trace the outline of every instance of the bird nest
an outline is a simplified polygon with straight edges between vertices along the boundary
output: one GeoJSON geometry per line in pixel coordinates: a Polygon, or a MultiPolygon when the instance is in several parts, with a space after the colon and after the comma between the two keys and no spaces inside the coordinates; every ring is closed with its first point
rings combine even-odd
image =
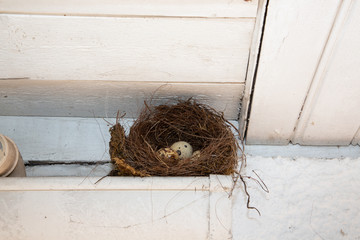
{"type": "Polygon", "coordinates": [[[124,128],[119,122],[119,117],[116,124],[110,128],[111,139],[110,142],[110,154],[114,169],[111,174],[117,176],[205,176],[212,174],[217,174],[230,175],[236,173],[237,163],[238,165],[237,151],[239,147],[238,143],[232,131],[235,127],[228,121],[224,118],[223,113],[218,112],[210,107],[190,99],[186,101],[180,101],[174,105],[164,105],[154,106],[146,104],[144,108],[137,119],[131,127],[128,135],[125,134],[124,128]],[[190,157],[180,158],[178,154],[169,147],[179,141],[185,141],[191,145],[194,153],[190,157]]]}

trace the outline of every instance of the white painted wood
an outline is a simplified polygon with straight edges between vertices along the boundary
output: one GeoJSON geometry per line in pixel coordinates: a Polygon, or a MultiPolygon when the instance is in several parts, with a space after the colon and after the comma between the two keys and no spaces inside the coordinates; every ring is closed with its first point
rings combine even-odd
{"type": "MultiPolygon", "coordinates": [[[[0,191],[1,201],[0,207],[2,214],[0,221],[1,229],[7,229],[0,232],[1,239],[117,239],[199,239],[206,239],[208,232],[208,220],[207,212],[209,208],[209,193],[201,191],[184,191],[180,189],[175,191],[138,190],[134,187],[130,190],[117,190],[119,191],[101,189],[97,190],[75,190],[81,181],[73,181],[74,190],[63,190],[53,191],[49,190],[5,191],[0,191]]],[[[36,178],[39,186],[52,179],[43,178],[36,178]]]]}
{"type": "MultiPolygon", "coordinates": [[[[290,144],[285,146],[255,145],[245,145],[245,152],[247,157],[256,156],[269,157],[271,158],[282,157],[294,159],[299,157],[312,158],[319,158],[332,159],[336,158],[345,159],[343,158],[355,159],[360,156],[360,146],[325,146],[308,146],[294,145],[290,144]]],[[[46,165],[26,166],[26,173],[28,177],[39,177],[66,176],[68,177],[73,176],[94,177],[92,176],[100,177],[104,176],[110,172],[112,167],[110,163],[105,164],[91,165],[72,164],[66,165],[63,164],[59,165],[46,165]]],[[[358,138],[353,141],[354,145],[359,143],[358,138]]]]}
{"type": "Polygon", "coordinates": [[[209,83],[205,82],[193,83],[172,83],[150,82],[129,82],[107,81],[61,81],[27,80],[0,80],[0,115],[15,116],[37,116],[66,117],[70,116],[75,117],[116,117],[117,111],[125,112],[127,117],[136,118],[143,106],[144,100],[148,101],[152,98],[154,104],[174,103],[177,99],[185,100],[192,97],[200,102],[207,104],[220,111],[224,112],[225,117],[229,119],[237,119],[239,108],[240,100],[242,96],[244,87],[244,83],[209,83]]]}
{"type": "Polygon", "coordinates": [[[360,73],[358,69],[360,65],[360,46],[359,42],[360,36],[360,32],[357,31],[360,20],[360,5],[358,1],[347,0],[342,2],[341,8],[340,8],[325,50],[308,94],[294,137],[294,142],[309,145],[350,145],[360,126],[360,73]]]}
{"type": "Polygon", "coordinates": [[[245,153],[247,157],[254,156],[259,156],[269,158],[274,158],[278,157],[292,159],[290,160],[295,160],[300,157],[307,158],[316,159],[342,159],[347,158],[352,160],[359,158],[360,154],[360,146],[356,145],[357,146],[348,145],[350,146],[302,146],[298,144],[291,144],[283,146],[259,145],[245,145],[245,153]]]}
{"type": "Polygon", "coordinates": [[[297,1],[280,0],[269,2],[266,22],[253,98],[247,134],[247,144],[288,144],[291,138],[308,90],[327,39],[339,5],[340,1],[336,0],[306,1],[297,1]]]}
{"type": "Polygon", "coordinates": [[[74,1],[68,0],[50,0],[45,1],[41,0],[2,0],[0,3],[0,13],[50,14],[72,15],[111,16],[143,16],[198,17],[256,17],[257,0],[248,1],[240,0],[227,1],[227,0],[165,0],[153,0],[149,1],[141,0],[81,0],[74,1]]]}
{"type": "Polygon", "coordinates": [[[209,198],[210,212],[209,225],[210,229],[209,240],[218,239],[232,239],[231,225],[232,223],[232,198],[229,198],[229,194],[231,190],[233,183],[232,178],[228,176],[220,175],[210,175],[210,200],[209,198]]]}
{"type": "MultiPolygon", "coordinates": [[[[26,117],[0,116],[0,132],[10,138],[16,143],[23,158],[26,163],[30,161],[46,161],[69,162],[76,162],[80,161],[85,162],[93,161],[96,162],[100,161],[105,162],[110,160],[108,147],[110,139],[109,129],[113,123],[114,125],[116,120],[112,118],[87,118],[65,117],[60,118],[52,117],[26,117]]],[[[126,118],[127,119],[121,119],[120,123],[124,126],[127,133],[134,120],[126,118]]],[[[231,121],[232,124],[236,125],[237,121],[231,121]]]]}
{"type": "Polygon", "coordinates": [[[63,164],[49,165],[44,163],[43,165],[36,165],[26,166],[25,170],[26,170],[27,177],[85,177],[102,177],[107,175],[111,172],[112,168],[112,163],[101,163],[93,165],[93,164],[89,165],[83,164],[63,164]]]}
{"type": "MultiPolygon", "coordinates": [[[[66,161],[70,162],[75,161],[91,161],[110,160],[108,149],[108,145],[110,138],[109,129],[110,127],[106,121],[100,118],[58,118],[26,117],[0,117],[0,132],[10,138],[16,143],[25,162],[32,161],[66,161]]],[[[115,123],[115,119],[109,119],[108,121],[115,123]]],[[[131,120],[126,120],[126,124],[130,124],[131,120]]]]}
{"type": "MultiPolygon", "coordinates": [[[[4,178],[0,184],[0,192],[13,191],[86,191],[127,191],[131,190],[142,191],[174,191],[176,192],[180,190],[184,192],[201,191],[210,191],[210,184],[209,177],[147,177],[143,178],[137,177],[106,177],[99,181],[99,177],[28,177],[26,178],[4,178]]],[[[229,181],[228,177],[214,176],[216,178],[222,179],[223,182],[229,181]]]]}
{"type": "Polygon", "coordinates": [[[107,191],[98,192],[90,191],[51,191],[23,191],[21,192],[0,192],[2,203],[0,207],[2,214],[0,222],[1,228],[6,230],[0,232],[0,238],[5,239],[21,239],[25,240],[36,239],[77,239],[81,240],[114,239],[132,239],[136,240],[153,238],[154,239],[206,239],[208,232],[208,221],[207,217],[208,201],[207,193],[203,192],[181,194],[172,201],[170,193],[165,191],[149,192],[129,191],[125,192],[107,191]]]}
{"type": "Polygon", "coordinates": [[[15,15],[1,14],[0,19],[0,78],[28,78],[36,80],[99,80],[132,81],[191,82],[244,82],[252,33],[255,19],[220,19],[186,18],[116,18],[15,15]]]}
{"type": "Polygon", "coordinates": [[[266,7],[268,0],[260,0],[254,29],[250,51],[249,58],[244,94],[242,101],[239,119],[240,119],[239,124],[239,129],[242,135],[241,139],[244,139],[246,129],[248,120],[249,108],[252,91],[252,88],[255,75],[260,48],[264,22],[266,7]]]}
{"type": "Polygon", "coordinates": [[[231,187],[231,176],[211,176],[209,177],[156,177],[150,178],[128,177],[108,177],[96,183],[99,178],[49,178],[7,178],[0,182],[0,210],[2,214],[0,220],[0,227],[5,230],[0,232],[1,239],[108,239],[212,239],[221,240],[231,232],[231,201],[223,197],[231,187]],[[219,221],[229,227],[228,232],[224,232],[221,225],[215,222],[219,221]],[[218,187],[221,183],[226,189],[218,187]]]}

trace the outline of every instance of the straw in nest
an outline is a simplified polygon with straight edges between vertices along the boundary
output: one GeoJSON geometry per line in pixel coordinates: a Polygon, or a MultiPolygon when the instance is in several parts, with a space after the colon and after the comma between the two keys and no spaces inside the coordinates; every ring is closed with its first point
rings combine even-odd
{"type": "Polygon", "coordinates": [[[224,117],[222,113],[218,112],[210,107],[190,99],[186,101],[180,101],[174,105],[168,105],[150,106],[146,104],[135,123],[131,127],[128,136],[125,135],[124,127],[118,122],[110,128],[111,137],[110,144],[110,155],[115,168],[110,175],[125,176],[207,176],[210,174],[220,174],[229,175],[236,172],[237,164],[237,153],[238,145],[231,128],[234,127],[224,117]],[[167,148],[177,141],[185,141],[191,144],[194,150],[201,152],[195,157],[184,159],[165,158],[156,153],[161,149],[167,148]]]}

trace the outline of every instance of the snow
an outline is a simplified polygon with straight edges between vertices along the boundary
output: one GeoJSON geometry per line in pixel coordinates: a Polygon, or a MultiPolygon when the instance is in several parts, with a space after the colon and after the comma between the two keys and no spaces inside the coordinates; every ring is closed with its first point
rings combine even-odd
{"type": "Polygon", "coordinates": [[[269,193],[264,192],[254,181],[248,179],[248,190],[251,196],[251,205],[259,209],[261,216],[255,211],[246,209],[246,201],[242,187],[238,187],[235,191],[233,202],[233,223],[232,227],[233,239],[340,239],[360,239],[360,156],[332,158],[286,157],[275,157],[253,156],[248,155],[247,160],[246,175],[256,177],[252,170],[258,173],[269,189],[269,193]]]}

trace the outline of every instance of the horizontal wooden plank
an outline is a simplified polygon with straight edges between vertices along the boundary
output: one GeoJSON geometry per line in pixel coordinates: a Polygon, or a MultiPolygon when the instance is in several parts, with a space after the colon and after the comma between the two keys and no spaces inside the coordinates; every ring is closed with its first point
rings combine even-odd
{"type": "Polygon", "coordinates": [[[244,82],[252,33],[255,19],[209,19],[187,18],[114,18],[50,16],[26,15],[15,15],[1,14],[0,19],[0,78],[27,78],[37,80],[103,80],[126,81],[158,81],[181,82],[244,82]]]}
{"type": "MultiPolygon", "coordinates": [[[[115,119],[63,117],[59,118],[51,117],[28,117],[0,116],[0,133],[9,137],[16,143],[23,158],[26,163],[30,161],[46,162],[50,161],[71,163],[76,162],[110,162],[109,151],[109,144],[110,138],[109,129],[116,121],[115,119]]],[[[133,123],[133,119],[122,119],[121,124],[128,130],[133,123]]],[[[90,170],[101,171],[101,167],[95,167],[95,165],[91,165],[84,171],[80,170],[81,174],[90,172],[90,170]]],[[[232,121],[233,125],[237,125],[237,121],[232,121]]]]}
{"type": "MultiPolygon", "coordinates": [[[[127,239],[138,240],[149,239],[166,240],[170,239],[177,240],[190,239],[199,240],[206,239],[209,234],[209,191],[184,191],[180,190],[172,191],[110,191],[106,190],[98,191],[85,191],[0,191],[1,204],[0,209],[2,216],[0,220],[0,228],[5,230],[0,231],[0,239],[21,239],[25,240],[42,239],[60,240],[64,239],[95,240],[103,239],[110,240],[127,239]]],[[[53,179],[40,179],[36,178],[39,185],[43,182],[48,182],[53,179]]],[[[224,207],[221,205],[216,207],[219,212],[224,211],[224,207]]],[[[82,181],[73,181],[73,184],[80,183],[82,181]]],[[[217,231],[224,231],[223,228],[218,228],[217,231]]],[[[226,218],[232,218],[228,214],[226,218]]],[[[117,182],[121,183],[121,178],[117,182]]]]}
{"type": "MultiPolygon", "coordinates": [[[[29,161],[58,161],[62,162],[85,161],[110,161],[108,144],[110,140],[109,130],[110,126],[104,119],[88,118],[55,118],[33,117],[6,117],[2,116],[0,119],[0,133],[12,139],[17,145],[25,163],[29,161]]],[[[124,125],[130,125],[132,120],[125,120],[124,125]]],[[[115,124],[115,119],[106,119],[111,123],[115,124]]]]}
{"type": "Polygon", "coordinates": [[[248,144],[276,144],[287,145],[291,139],[306,96],[329,35],[340,1],[336,0],[324,1],[298,1],[295,5],[294,1],[279,0],[277,1],[269,1],[263,38],[252,100],[246,140],[248,144]]]}
{"type": "Polygon", "coordinates": [[[146,239],[150,237],[156,239],[207,239],[210,234],[212,239],[231,238],[232,219],[231,214],[232,199],[228,199],[228,191],[233,186],[232,176],[212,175],[208,177],[149,177],[145,178],[133,177],[107,177],[98,182],[99,177],[46,177],[4,178],[0,184],[0,197],[2,201],[0,208],[3,218],[9,220],[15,215],[17,216],[15,220],[9,222],[0,220],[0,227],[8,231],[0,231],[0,239],[11,239],[15,236],[21,236],[21,239],[36,239],[44,237],[48,239],[103,239],[117,239],[121,236],[126,239],[146,239]],[[57,233],[58,226],[62,226],[61,232],[57,233]],[[187,219],[186,223],[178,224],[185,218],[187,219]],[[32,226],[33,221],[37,222],[37,227],[32,226]],[[172,236],[176,232],[176,237],[172,236]],[[196,224],[196,230],[193,229],[196,224]]]}
{"type": "Polygon", "coordinates": [[[53,0],[49,1],[37,0],[2,0],[0,6],[0,13],[44,14],[79,15],[104,16],[170,16],[193,17],[256,17],[257,0],[246,1],[242,0],[234,0],[230,1],[226,0],[154,0],[147,1],[143,0],[79,0],[75,1],[67,0],[53,0]]]}
{"type": "Polygon", "coordinates": [[[29,177],[74,177],[74,176],[79,177],[98,177],[100,178],[110,173],[112,169],[112,163],[103,163],[96,165],[90,164],[92,165],[80,164],[58,164],[48,165],[44,164],[42,165],[26,166],[26,176],[29,177]]]}
{"type": "Polygon", "coordinates": [[[5,116],[38,116],[61,117],[67,116],[78,117],[115,117],[118,111],[126,113],[126,117],[136,118],[143,106],[144,100],[152,100],[154,104],[172,103],[180,99],[185,100],[192,97],[200,102],[207,104],[220,111],[224,112],[226,118],[231,119],[237,119],[239,108],[240,100],[243,94],[244,84],[218,83],[174,83],[152,82],[128,82],[106,81],[55,81],[33,80],[0,80],[0,115],[5,116]]]}

